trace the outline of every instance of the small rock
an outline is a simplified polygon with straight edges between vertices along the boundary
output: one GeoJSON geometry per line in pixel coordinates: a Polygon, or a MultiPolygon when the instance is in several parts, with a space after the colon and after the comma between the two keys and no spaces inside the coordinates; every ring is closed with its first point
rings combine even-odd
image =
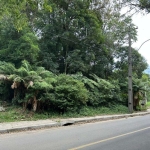
{"type": "Polygon", "coordinates": [[[0,112],[6,111],[4,110],[6,109],[2,106],[0,106],[0,112]]]}

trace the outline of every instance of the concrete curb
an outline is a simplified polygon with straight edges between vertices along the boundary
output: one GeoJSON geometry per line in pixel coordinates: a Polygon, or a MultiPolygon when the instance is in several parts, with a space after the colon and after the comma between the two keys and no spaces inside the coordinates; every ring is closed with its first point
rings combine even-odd
{"type": "MultiPolygon", "coordinates": [[[[61,126],[60,125],[60,123],[56,122],[54,122],[50,121],[50,124],[48,119],[46,124],[46,122],[44,123],[37,123],[37,121],[32,121],[32,124],[30,124],[30,120],[29,122],[28,120],[29,124],[27,124],[23,121],[18,123],[19,122],[6,123],[0,123],[0,134],[15,132],[19,132],[23,131],[34,130],[46,128],[57,127],[61,126]],[[16,125],[14,124],[16,123],[16,125]]],[[[40,122],[39,120],[38,122],[40,122]]]]}
{"type": "Polygon", "coordinates": [[[101,116],[89,117],[79,118],[61,119],[59,121],[57,120],[48,120],[30,121],[24,121],[17,123],[19,122],[7,123],[0,123],[0,134],[8,133],[13,132],[19,132],[23,131],[34,130],[46,128],[57,127],[66,126],[81,123],[87,123],[91,122],[104,121],[118,119],[131,117],[147,115],[150,114],[150,111],[146,112],[136,113],[131,114],[115,115],[101,116]]]}
{"type": "Polygon", "coordinates": [[[89,117],[87,118],[76,118],[76,120],[74,120],[74,123],[82,123],[86,122],[99,121],[104,121],[118,119],[131,117],[140,116],[146,115],[150,114],[150,112],[142,112],[144,113],[140,113],[130,114],[118,115],[104,116],[89,117]]]}

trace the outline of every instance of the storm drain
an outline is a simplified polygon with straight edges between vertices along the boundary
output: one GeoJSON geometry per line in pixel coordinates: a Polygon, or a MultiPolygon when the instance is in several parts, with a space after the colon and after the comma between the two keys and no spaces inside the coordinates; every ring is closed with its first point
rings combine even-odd
{"type": "Polygon", "coordinates": [[[75,124],[73,123],[66,123],[61,126],[69,126],[75,124]]]}
{"type": "Polygon", "coordinates": [[[74,124],[75,122],[76,121],[68,120],[67,121],[63,121],[61,122],[61,126],[69,126],[74,124]]]}

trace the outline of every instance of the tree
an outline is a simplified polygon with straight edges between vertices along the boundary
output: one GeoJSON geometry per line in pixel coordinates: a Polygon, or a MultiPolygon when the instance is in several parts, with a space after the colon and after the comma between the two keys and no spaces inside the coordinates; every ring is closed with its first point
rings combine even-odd
{"type": "Polygon", "coordinates": [[[150,1],[148,0],[122,0],[122,4],[126,6],[129,6],[132,10],[133,8],[136,9],[138,8],[138,9],[146,11],[148,14],[150,11],[150,1]]]}
{"type": "Polygon", "coordinates": [[[11,87],[14,91],[13,103],[14,102],[23,104],[23,105],[26,110],[27,105],[30,104],[31,104],[34,111],[36,111],[38,106],[38,102],[40,106],[40,101],[37,99],[40,99],[43,93],[53,88],[52,84],[55,80],[54,81],[54,76],[51,72],[47,71],[42,67],[32,67],[28,62],[24,60],[22,63],[21,67],[17,69],[13,65],[9,63],[3,62],[0,63],[0,74],[4,76],[6,81],[8,80],[9,81],[12,83],[11,87]],[[4,65],[5,63],[5,67],[4,65]]]}
{"type": "Polygon", "coordinates": [[[84,105],[85,105],[88,98],[88,92],[83,83],[80,81],[74,79],[69,75],[62,74],[58,76],[55,75],[51,72],[46,70],[42,67],[35,67],[31,66],[28,62],[24,60],[20,68],[15,68],[12,64],[4,62],[0,62],[0,74],[1,80],[9,81],[14,92],[14,95],[12,99],[12,102],[16,104],[23,104],[23,108],[25,109],[29,106],[34,110],[32,111],[36,111],[40,109],[42,104],[48,108],[52,106],[56,108],[54,109],[65,111],[78,110],[84,105]]]}
{"type": "Polygon", "coordinates": [[[10,89],[12,82],[8,80],[9,75],[10,75],[15,72],[16,69],[14,65],[10,63],[5,63],[7,62],[0,61],[0,97],[2,101],[5,101],[10,102],[13,97],[14,93],[12,89],[11,91],[11,87],[10,89]]]}
{"type": "MultiPolygon", "coordinates": [[[[115,79],[116,77],[121,80],[126,78],[127,77],[128,67],[128,47],[121,47],[116,53],[116,58],[117,60],[115,66],[115,71],[114,69],[115,75],[115,79]]],[[[132,48],[132,60],[133,74],[136,74],[138,78],[141,78],[144,70],[146,69],[148,65],[146,61],[141,55],[138,51],[132,48]]]]}
{"type": "Polygon", "coordinates": [[[149,74],[147,74],[143,73],[142,78],[142,82],[146,83],[145,84],[145,105],[147,102],[148,101],[150,100],[149,96],[150,98],[150,78],[149,74]]]}
{"type": "Polygon", "coordinates": [[[7,0],[7,2],[4,0],[0,0],[0,19],[7,18],[7,17],[12,18],[12,21],[15,28],[16,29],[19,31],[23,29],[25,27],[29,25],[29,20],[31,23],[31,18],[32,20],[35,12],[37,13],[39,10],[44,9],[47,11],[51,12],[52,11],[52,7],[48,4],[48,0],[40,0],[36,1],[30,0],[7,0]]]}
{"type": "Polygon", "coordinates": [[[101,32],[102,23],[101,18],[97,16],[95,12],[89,9],[89,2],[85,0],[84,1],[79,0],[75,1],[53,1],[55,7],[53,7],[53,12],[51,13],[46,12],[42,12],[42,18],[36,26],[40,25],[41,35],[40,44],[41,42],[41,58],[43,67],[44,65],[48,69],[53,70],[57,70],[61,73],[74,73],[78,71],[82,71],[83,73],[88,74],[89,70],[91,70],[91,64],[94,58],[94,51],[101,51],[100,46],[97,48],[93,48],[102,43],[103,39],[101,32]],[[79,54],[80,55],[80,59],[77,58],[79,54]]]}
{"type": "Polygon", "coordinates": [[[146,96],[147,86],[146,88],[147,82],[143,82],[142,79],[137,79],[133,78],[133,106],[135,110],[141,109],[140,108],[140,101],[142,101],[142,104],[146,106],[146,101],[145,103],[146,96]]]}
{"type": "Polygon", "coordinates": [[[98,16],[101,17],[103,23],[102,26],[102,32],[104,37],[103,46],[101,46],[102,51],[101,52],[96,54],[95,57],[98,57],[99,63],[99,64],[95,66],[95,70],[99,71],[98,68],[102,69],[100,70],[104,69],[105,74],[104,72],[103,76],[98,74],[94,71],[94,73],[95,73],[103,78],[107,78],[112,74],[114,67],[116,55],[117,49],[118,49],[124,45],[128,44],[128,35],[130,31],[131,36],[133,41],[137,41],[136,40],[137,33],[135,25],[132,23],[132,19],[131,18],[121,14],[120,11],[121,13],[122,6],[120,5],[120,1],[114,0],[112,4],[112,2],[111,0],[101,1],[95,1],[93,0],[93,4],[91,9],[95,11],[98,16]],[[104,58],[103,56],[104,53],[104,58]],[[103,61],[100,60],[102,59],[103,61]]]}
{"type": "Polygon", "coordinates": [[[14,63],[18,68],[21,64],[21,60],[22,61],[25,59],[31,63],[35,63],[37,59],[40,49],[39,50],[38,42],[37,38],[32,30],[28,27],[25,28],[19,32],[15,29],[12,23],[12,19],[11,18],[7,18],[7,19],[4,20],[4,18],[0,23],[0,59],[4,61],[14,63]]]}
{"type": "Polygon", "coordinates": [[[149,14],[150,10],[150,1],[148,0],[140,0],[140,5],[139,6],[143,11],[143,9],[147,11],[149,14]]]}

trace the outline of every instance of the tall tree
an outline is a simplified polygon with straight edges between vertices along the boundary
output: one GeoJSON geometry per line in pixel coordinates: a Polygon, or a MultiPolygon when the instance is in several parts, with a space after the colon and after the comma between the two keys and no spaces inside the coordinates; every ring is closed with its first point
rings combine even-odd
{"type": "MultiPolygon", "coordinates": [[[[115,63],[117,49],[127,44],[128,44],[128,36],[130,31],[131,36],[133,41],[136,41],[136,37],[137,33],[135,25],[132,23],[132,19],[129,17],[124,16],[126,15],[121,15],[121,12],[120,14],[122,7],[120,1],[116,0],[111,1],[113,0],[99,1],[95,1],[93,0],[91,8],[99,17],[101,17],[103,23],[102,26],[102,33],[104,37],[103,48],[103,52],[105,53],[105,57],[103,57],[103,62],[100,64],[102,65],[100,68],[105,70],[106,74],[105,77],[106,77],[112,74],[114,66],[114,61],[115,63]]],[[[97,53],[98,55],[96,56],[103,56],[102,53],[97,53]]],[[[100,58],[97,60],[101,60],[100,58]]]]}
{"type": "Polygon", "coordinates": [[[131,10],[136,9],[137,13],[139,10],[143,10],[147,12],[148,13],[150,13],[150,1],[148,0],[121,0],[122,5],[126,7],[127,6],[131,8],[131,10]]]}
{"type": "Polygon", "coordinates": [[[8,16],[13,19],[12,20],[14,27],[19,31],[23,29],[24,27],[28,26],[29,20],[30,22],[32,18],[33,19],[34,14],[39,10],[43,9],[50,12],[52,11],[52,7],[48,4],[48,0],[36,0],[38,1],[32,0],[10,0],[4,1],[6,0],[0,0],[0,19],[1,19],[6,16],[8,16]]]}
{"type": "MultiPolygon", "coordinates": [[[[127,75],[128,69],[128,47],[121,47],[118,51],[117,55],[116,59],[117,57],[116,64],[116,71],[115,71],[118,78],[118,79],[122,80],[126,78],[127,78],[128,74],[127,75]]],[[[148,67],[148,65],[146,61],[138,51],[132,48],[132,60],[133,74],[137,76],[135,77],[141,78],[144,70],[148,67]]]]}
{"type": "Polygon", "coordinates": [[[18,68],[21,64],[21,61],[25,59],[29,61],[31,63],[35,63],[37,59],[39,51],[40,51],[37,38],[32,30],[28,27],[25,28],[19,32],[18,33],[17,29],[13,26],[11,18],[6,18],[5,20],[3,19],[0,23],[0,59],[4,61],[14,63],[18,68]]]}
{"type": "Polygon", "coordinates": [[[41,32],[41,38],[40,40],[42,52],[41,57],[43,65],[48,69],[53,70],[57,69],[53,67],[58,67],[57,71],[67,73],[74,73],[78,71],[83,71],[81,72],[87,73],[91,69],[93,56],[96,51],[100,50],[100,46],[97,47],[97,45],[102,43],[103,39],[102,32],[102,22],[95,12],[89,9],[90,5],[89,1],[85,0],[83,1],[79,0],[75,1],[53,1],[53,13],[42,12],[42,18],[38,24],[41,32]]]}

